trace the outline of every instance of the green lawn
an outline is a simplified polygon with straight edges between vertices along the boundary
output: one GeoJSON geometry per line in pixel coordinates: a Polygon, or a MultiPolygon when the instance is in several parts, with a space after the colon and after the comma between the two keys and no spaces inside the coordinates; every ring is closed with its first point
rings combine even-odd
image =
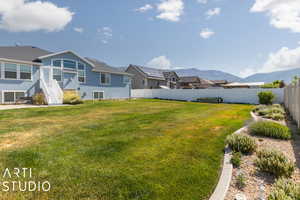
{"type": "MultiPolygon", "coordinates": [[[[33,179],[37,181],[51,181],[51,191],[46,193],[40,192],[1,192],[2,199],[41,199],[70,200],[75,199],[96,200],[147,200],[151,199],[176,200],[196,200],[207,199],[217,183],[223,156],[224,140],[227,135],[243,126],[244,122],[250,117],[249,112],[252,107],[248,105],[218,104],[205,104],[185,102],[154,100],[134,100],[130,101],[106,101],[94,103],[90,102],[77,106],[0,111],[0,170],[2,171],[6,168],[24,167],[33,168],[33,179]]],[[[5,181],[1,177],[0,181],[5,181]]],[[[25,181],[30,179],[25,177],[25,181]]]]}

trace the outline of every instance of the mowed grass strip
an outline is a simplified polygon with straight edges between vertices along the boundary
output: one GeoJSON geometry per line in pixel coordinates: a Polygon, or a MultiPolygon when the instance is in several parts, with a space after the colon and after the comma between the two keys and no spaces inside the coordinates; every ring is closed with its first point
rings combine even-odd
{"type": "Polygon", "coordinates": [[[249,113],[252,107],[248,105],[206,104],[156,100],[133,100],[131,101],[106,101],[93,103],[89,102],[79,106],[4,111],[0,113],[0,145],[5,146],[0,153],[0,169],[19,167],[29,167],[34,169],[33,176],[36,181],[49,180],[52,187],[50,192],[46,193],[38,192],[17,192],[5,194],[5,199],[58,199],[63,200],[80,199],[121,200],[125,199],[140,200],[158,199],[169,200],[181,200],[208,199],[218,180],[223,155],[224,143],[226,136],[241,127],[249,117],[249,113]],[[7,146],[7,141],[11,136],[15,142],[7,146]]]}

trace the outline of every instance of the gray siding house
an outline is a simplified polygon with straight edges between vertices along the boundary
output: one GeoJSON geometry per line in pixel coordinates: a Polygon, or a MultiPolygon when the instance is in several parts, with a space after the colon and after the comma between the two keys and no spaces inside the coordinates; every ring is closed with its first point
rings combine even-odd
{"type": "Polygon", "coordinates": [[[166,88],[174,89],[179,87],[179,78],[176,72],[167,70],[162,70],[146,67],[134,65],[129,65],[129,66],[126,70],[127,73],[133,74],[132,81],[132,89],[151,89],[166,88]]]}
{"type": "Polygon", "coordinates": [[[17,46],[13,47],[0,47],[0,103],[14,103],[22,97],[30,97],[37,93],[42,91],[45,95],[48,104],[62,104],[63,90],[76,90],[83,100],[103,99],[130,98],[130,93],[131,85],[130,83],[131,75],[118,69],[108,65],[95,59],[87,58],[82,57],[72,51],[66,51],[54,53],[36,47],[28,46],[17,46]]]}

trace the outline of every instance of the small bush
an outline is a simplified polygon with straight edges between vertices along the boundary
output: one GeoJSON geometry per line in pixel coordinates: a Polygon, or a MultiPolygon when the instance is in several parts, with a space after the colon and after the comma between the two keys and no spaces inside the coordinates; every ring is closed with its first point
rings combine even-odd
{"type": "Polygon", "coordinates": [[[241,163],[242,154],[239,152],[233,152],[233,154],[231,160],[232,165],[237,168],[240,167],[241,163]]]}
{"type": "Polygon", "coordinates": [[[269,91],[264,91],[259,93],[258,92],[259,102],[260,104],[269,105],[271,105],[272,104],[274,99],[275,99],[275,94],[274,96],[273,92],[269,91]]]}
{"type": "Polygon", "coordinates": [[[44,94],[41,92],[36,94],[33,96],[33,104],[38,105],[43,105],[47,104],[44,94]]]}
{"type": "Polygon", "coordinates": [[[300,186],[294,182],[290,179],[286,179],[280,178],[282,179],[278,179],[272,187],[271,192],[268,198],[268,200],[299,200],[300,198],[300,186]]]}
{"type": "Polygon", "coordinates": [[[270,113],[266,115],[263,117],[270,119],[278,121],[281,121],[285,119],[285,116],[283,114],[279,113],[270,113]]]}
{"type": "Polygon", "coordinates": [[[241,173],[237,176],[236,181],[236,186],[239,187],[237,188],[241,190],[242,189],[246,186],[246,178],[244,174],[242,173],[241,173]]]}
{"type": "Polygon", "coordinates": [[[64,94],[63,103],[66,104],[73,104],[71,105],[79,104],[83,103],[83,102],[76,92],[72,91],[65,91],[64,94]]]}
{"type": "Polygon", "coordinates": [[[286,119],[285,118],[285,112],[281,105],[277,104],[276,104],[268,106],[264,105],[262,105],[256,106],[253,110],[256,114],[265,118],[276,120],[277,121],[286,119]]]}
{"type": "Polygon", "coordinates": [[[274,122],[266,121],[261,121],[259,122],[253,123],[249,128],[250,133],[254,135],[269,137],[277,139],[282,139],[286,140],[291,139],[291,132],[289,128],[285,126],[274,122]]]}
{"type": "Polygon", "coordinates": [[[262,150],[257,153],[257,154],[258,159],[254,162],[259,170],[269,173],[278,177],[284,176],[285,177],[290,177],[292,174],[294,170],[294,163],[289,160],[284,154],[278,151],[272,150],[262,150]]]}
{"type": "Polygon", "coordinates": [[[260,105],[256,106],[253,110],[253,112],[258,112],[258,111],[266,109],[268,107],[265,105],[260,105]]]}
{"type": "Polygon", "coordinates": [[[253,153],[255,150],[257,146],[255,140],[251,138],[248,136],[237,134],[232,134],[227,137],[226,142],[232,150],[236,152],[240,152],[245,154],[249,153],[253,153]]]}

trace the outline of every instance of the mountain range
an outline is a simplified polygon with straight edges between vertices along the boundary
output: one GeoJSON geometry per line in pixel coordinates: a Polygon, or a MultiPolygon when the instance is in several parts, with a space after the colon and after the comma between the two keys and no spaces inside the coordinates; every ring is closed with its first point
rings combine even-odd
{"type": "Polygon", "coordinates": [[[241,78],[232,74],[221,71],[215,70],[201,70],[194,68],[191,68],[187,69],[183,69],[175,70],[178,75],[181,76],[198,76],[198,77],[210,80],[226,80],[230,82],[264,82],[268,83],[272,82],[276,80],[282,80],[286,83],[290,83],[291,82],[293,77],[297,75],[298,76],[300,76],[300,68],[283,71],[272,72],[268,73],[258,73],[245,78],[241,78]]]}

